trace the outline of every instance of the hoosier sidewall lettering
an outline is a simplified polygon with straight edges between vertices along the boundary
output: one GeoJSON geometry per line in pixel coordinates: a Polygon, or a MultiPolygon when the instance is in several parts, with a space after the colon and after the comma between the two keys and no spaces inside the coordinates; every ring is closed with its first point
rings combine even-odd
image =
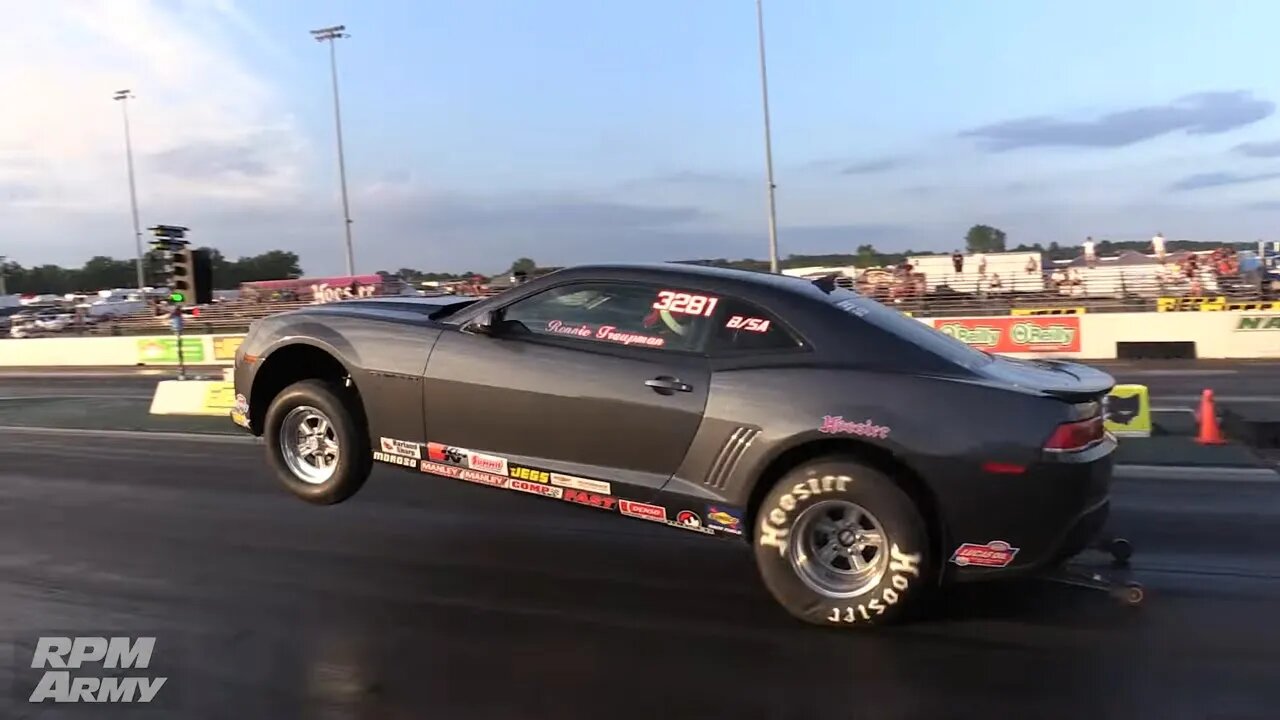
{"type": "MultiPolygon", "coordinates": [[[[909,497],[889,479],[869,468],[841,467],[842,472],[826,472],[820,465],[818,470],[789,476],[766,497],[757,514],[755,538],[757,564],[765,584],[784,607],[801,619],[818,624],[878,624],[891,621],[904,612],[908,599],[923,590],[929,576],[927,551],[928,534],[909,497]],[[888,566],[879,583],[855,597],[835,599],[827,597],[810,588],[793,570],[789,558],[794,522],[807,507],[822,501],[837,499],[856,503],[876,516],[887,536],[888,566]]],[[[822,463],[835,470],[832,463],[822,463]]]]}

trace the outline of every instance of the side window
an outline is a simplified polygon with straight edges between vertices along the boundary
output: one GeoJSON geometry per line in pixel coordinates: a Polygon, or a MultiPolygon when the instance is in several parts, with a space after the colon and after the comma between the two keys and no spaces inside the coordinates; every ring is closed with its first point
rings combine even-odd
{"type": "Polygon", "coordinates": [[[711,353],[787,350],[797,348],[801,345],[788,329],[777,321],[775,316],[748,302],[735,298],[725,297],[722,302],[709,334],[707,349],[711,353]]]}
{"type": "Polygon", "coordinates": [[[696,291],[638,283],[579,283],[555,288],[518,302],[503,311],[503,332],[524,333],[635,347],[683,351],[696,351],[702,348],[720,299],[696,291]]]}

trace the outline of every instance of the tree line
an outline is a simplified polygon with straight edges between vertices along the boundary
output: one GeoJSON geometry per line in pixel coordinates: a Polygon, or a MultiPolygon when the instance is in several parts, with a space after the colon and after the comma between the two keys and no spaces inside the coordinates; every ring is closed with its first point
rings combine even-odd
{"type": "MultiPolygon", "coordinates": [[[[15,294],[76,293],[90,293],[105,289],[137,287],[136,260],[95,256],[78,269],[49,264],[29,267],[13,262],[5,262],[0,267],[6,292],[15,294]]],[[[214,248],[201,248],[209,251],[214,289],[235,289],[243,282],[301,277],[302,271],[297,253],[279,250],[273,250],[257,255],[230,260],[214,248]]],[[[148,254],[144,259],[144,272],[149,283],[154,277],[154,262],[148,254]]]]}

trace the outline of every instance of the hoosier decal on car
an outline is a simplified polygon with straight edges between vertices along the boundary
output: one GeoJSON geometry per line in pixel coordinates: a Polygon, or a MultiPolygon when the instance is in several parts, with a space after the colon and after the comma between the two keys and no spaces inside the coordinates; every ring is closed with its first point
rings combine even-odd
{"type": "Polygon", "coordinates": [[[961,567],[971,566],[975,567],[1000,568],[1008,566],[1013,560],[1019,550],[1006,542],[997,540],[985,544],[965,543],[959,546],[950,561],[961,567]]]}
{"type": "Polygon", "coordinates": [[[510,479],[507,486],[511,489],[524,492],[558,499],[562,497],[563,489],[536,482],[520,479],[510,479]]]}
{"type": "Polygon", "coordinates": [[[706,534],[713,534],[709,528],[704,527],[700,517],[697,513],[687,510],[681,510],[677,515],[675,521],[668,521],[669,525],[706,534]]]}
{"type": "Polygon", "coordinates": [[[615,506],[617,502],[616,498],[605,495],[600,495],[580,490],[570,489],[565,489],[563,496],[563,500],[608,510],[612,510],[615,506]]]}
{"type": "Polygon", "coordinates": [[[708,505],[706,517],[709,527],[713,530],[717,530],[737,535],[742,535],[742,521],[741,512],[720,506],[708,505]]]}
{"type": "Polygon", "coordinates": [[[380,437],[380,445],[382,453],[397,455],[417,460],[421,460],[421,449],[419,443],[395,439],[384,437],[380,437]]]}
{"type": "Polygon", "coordinates": [[[423,460],[420,466],[422,472],[444,476],[493,487],[506,488],[510,478],[475,470],[442,464],[423,460]]]}
{"type": "Polygon", "coordinates": [[[419,461],[411,457],[402,456],[379,451],[375,451],[372,458],[376,461],[406,467],[413,468],[418,466],[419,461]]]}
{"type": "Polygon", "coordinates": [[[466,465],[466,453],[463,449],[438,443],[427,443],[427,459],[435,463],[442,463],[462,467],[466,465]]]}
{"type": "Polygon", "coordinates": [[[891,428],[884,426],[878,426],[869,419],[864,422],[853,422],[847,421],[841,416],[824,416],[822,424],[818,431],[828,434],[852,434],[870,438],[885,439],[890,435],[891,428]]]}
{"type": "Polygon", "coordinates": [[[666,509],[664,507],[628,500],[619,500],[619,509],[622,514],[634,517],[665,523],[667,519],[666,509]]]}
{"type": "Polygon", "coordinates": [[[611,494],[611,485],[607,482],[582,478],[574,476],[566,475],[555,473],[550,473],[550,480],[551,484],[567,488],[608,495],[611,494]]]}
{"type": "Polygon", "coordinates": [[[466,451],[468,467],[473,470],[502,475],[506,475],[508,470],[508,464],[506,459],[501,457],[480,453],[470,450],[466,451]]]}

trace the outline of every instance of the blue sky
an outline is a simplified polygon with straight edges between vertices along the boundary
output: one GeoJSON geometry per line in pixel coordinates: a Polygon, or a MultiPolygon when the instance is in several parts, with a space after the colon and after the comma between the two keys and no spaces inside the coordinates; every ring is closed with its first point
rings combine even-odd
{"type": "MultiPolygon", "coordinates": [[[[103,67],[102,83],[132,87],[143,223],[182,222],[231,255],[280,246],[299,251],[309,273],[341,271],[342,251],[327,56],[306,30],[344,22],[352,36],[338,45],[358,270],[419,268],[498,271],[519,255],[554,264],[590,261],[765,256],[767,240],[754,4],[751,0],[671,1],[472,0],[232,3],[228,0],[101,0],[103,14],[131,6],[132,21],[176,39],[169,55],[113,44],[104,33],[80,45],[80,67],[103,67]]],[[[841,252],[868,241],[884,249],[951,250],[978,221],[1003,227],[1014,242],[1077,242],[1087,235],[1116,238],[1275,239],[1280,212],[1280,84],[1274,47],[1280,5],[1265,2],[853,3],[846,0],[765,0],[781,253],[841,252]]],[[[127,257],[132,244],[116,114],[59,124],[55,137],[38,102],[25,126],[0,126],[0,148],[70,147],[96,132],[95,151],[43,159],[43,171],[8,179],[10,207],[0,193],[0,217],[49,237],[8,252],[22,262],[76,262],[101,247],[127,257]],[[96,175],[78,169],[81,164],[103,163],[96,175]]],[[[51,10],[28,19],[54,35],[89,19],[51,10]]],[[[28,67],[66,61],[26,55],[28,67]]]]}

